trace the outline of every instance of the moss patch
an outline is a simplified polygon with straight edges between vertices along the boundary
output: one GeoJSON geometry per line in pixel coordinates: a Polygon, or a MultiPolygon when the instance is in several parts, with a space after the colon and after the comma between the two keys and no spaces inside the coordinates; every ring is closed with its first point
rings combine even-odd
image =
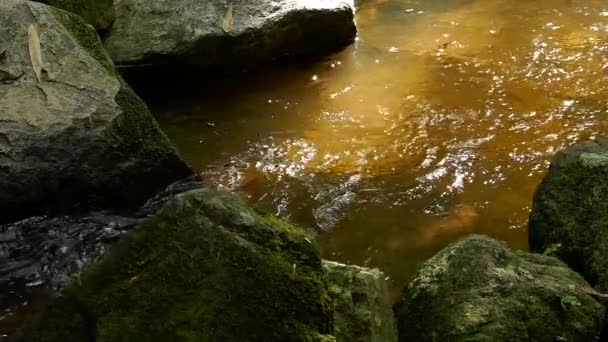
{"type": "Polygon", "coordinates": [[[425,263],[403,293],[403,299],[397,310],[400,337],[402,341],[592,341],[599,335],[605,318],[605,308],[588,293],[589,285],[577,274],[556,258],[509,250],[504,244],[486,237],[472,236],[449,246],[425,263]]]}
{"type": "Polygon", "coordinates": [[[333,328],[331,302],[323,277],[320,257],[303,232],[280,225],[271,225],[266,219],[247,207],[234,195],[207,191],[196,191],[179,196],[164,207],[159,213],[114,247],[108,256],[65,291],[22,336],[22,341],[215,341],[330,341],[333,328]]]}
{"type": "Polygon", "coordinates": [[[605,142],[592,142],[571,147],[557,154],[548,173],[535,193],[529,224],[529,240],[531,250],[541,253],[553,246],[559,245],[554,254],[565,261],[601,291],[608,291],[608,147],[605,142]]]}

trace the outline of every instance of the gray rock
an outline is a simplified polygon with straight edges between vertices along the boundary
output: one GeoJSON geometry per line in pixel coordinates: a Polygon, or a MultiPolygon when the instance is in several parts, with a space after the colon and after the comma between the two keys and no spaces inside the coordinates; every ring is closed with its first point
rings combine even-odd
{"type": "Polygon", "coordinates": [[[558,153],[553,160],[549,171],[535,193],[529,224],[529,242],[531,250],[539,252],[553,252],[586,278],[591,284],[601,291],[608,291],[608,143],[598,141],[574,146],[558,153]]]}
{"type": "Polygon", "coordinates": [[[67,209],[95,207],[119,207],[139,204],[171,182],[190,175],[191,170],[178,155],[166,136],[161,132],[146,106],[121,79],[91,26],[85,24],[79,17],[43,4],[20,0],[2,0],[0,4],[0,211],[0,221],[23,217],[48,209],[67,209]],[[40,66],[39,75],[36,66],[40,66]]]}
{"type": "Polygon", "coordinates": [[[110,28],[115,18],[114,0],[33,0],[35,1],[47,4],[57,8],[71,12],[80,16],[89,24],[93,26],[98,30],[106,30],[110,28]]]}
{"type": "Polygon", "coordinates": [[[605,308],[593,297],[597,295],[581,277],[556,258],[542,255],[509,250],[503,243],[482,236],[470,236],[445,248],[425,263],[403,293],[402,303],[397,307],[400,341],[593,341],[599,334],[605,319],[605,308]]]}
{"type": "Polygon", "coordinates": [[[330,296],[334,299],[334,317],[335,323],[334,334],[337,342],[390,342],[397,341],[397,331],[394,317],[388,293],[388,289],[383,272],[375,269],[369,269],[356,266],[352,266],[324,260],[323,265],[326,279],[328,283],[330,296]]]}
{"type": "Polygon", "coordinates": [[[116,5],[117,19],[105,43],[107,49],[117,64],[147,64],[184,63],[202,66],[250,66],[290,56],[306,56],[322,54],[335,50],[352,42],[356,34],[352,0],[231,0],[120,0],[116,5]]]}

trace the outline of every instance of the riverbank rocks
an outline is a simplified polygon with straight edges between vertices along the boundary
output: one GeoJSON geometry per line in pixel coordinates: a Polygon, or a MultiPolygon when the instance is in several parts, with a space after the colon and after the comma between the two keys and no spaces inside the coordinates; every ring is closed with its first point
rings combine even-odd
{"type": "Polygon", "coordinates": [[[0,6],[0,220],[5,222],[47,210],[70,210],[93,207],[118,207],[138,205],[173,181],[191,175],[191,171],[159,128],[146,106],[121,79],[91,26],[85,24],[79,17],[43,4],[19,0],[2,0],[0,6]]]}
{"type": "Polygon", "coordinates": [[[21,341],[158,341],[332,341],[333,321],[332,301],[323,278],[322,261],[306,233],[272,217],[259,214],[245,206],[235,194],[195,190],[177,196],[167,204],[151,219],[138,227],[115,246],[105,258],[65,291],[24,334],[21,341]]]}
{"type": "Polygon", "coordinates": [[[152,218],[136,227],[111,249],[101,262],[91,267],[56,298],[20,337],[20,341],[84,341],[88,340],[177,341],[287,341],[387,342],[396,341],[396,330],[383,272],[321,260],[308,233],[273,217],[253,211],[234,194],[198,189],[175,196],[152,218]]]}
{"type": "Polygon", "coordinates": [[[122,65],[186,64],[207,67],[219,66],[228,67],[239,67],[255,65],[290,56],[309,56],[327,53],[351,43],[356,35],[352,0],[297,1],[293,0],[122,0],[116,4],[117,18],[105,42],[106,47],[115,62],[122,65]]]}
{"type": "Polygon", "coordinates": [[[106,30],[110,28],[115,18],[114,0],[34,0],[54,7],[65,10],[78,15],[82,18],[89,24],[93,26],[98,30],[106,30]]]}
{"type": "Polygon", "coordinates": [[[581,277],[556,258],[510,250],[502,243],[486,237],[473,235],[451,245],[442,250],[423,265],[403,293],[403,302],[397,307],[400,341],[592,341],[599,335],[605,316],[605,308],[589,293],[595,293],[581,277]]]}
{"type": "Polygon", "coordinates": [[[608,143],[597,141],[574,146],[558,153],[552,162],[548,173],[535,193],[529,224],[529,241],[531,250],[539,252],[553,252],[586,278],[597,289],[604,292],[608,291],[608,143]]]}
{"type": "Polygon", "coordinates": [[[328,283],[330,296],[334,299],[334,308],[335,328],[334,332],[337,342],[388,342],[397,341],[397,331],[388,293],[388,289],[384,274],[380,271],[328,261],[324,261],[323,266],[328,283]]]}

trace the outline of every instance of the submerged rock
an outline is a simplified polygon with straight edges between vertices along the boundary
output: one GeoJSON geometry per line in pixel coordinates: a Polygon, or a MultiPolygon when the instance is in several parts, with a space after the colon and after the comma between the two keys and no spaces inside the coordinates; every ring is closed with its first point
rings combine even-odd
{"type": "Polygon", "coordinates": [[[105,43],[110,54],[117,64],[174,64],[183,63],[202,66],[250,66],[290,56],[307,56],[327,53],[351,43],[356,35],[352,0],[299,1],[293,0],[237,0],[233,1],[205,0],[122,0],[117,3],[117,19],[105,43]]]}
{"type": "Polygon", "coordinates": [[[334,310],[335,326],[334,333],[337,342],[390,342],[397,341],[397,331],[388,293],[388,289],[384,274],[378,270],[346,265],[329,261],[324,261],[323,266],[329,287],[330,296],[334,299],[334,310]]]}
{"type": "Polygon", "coordinates": [[[529,242],[531,250],[539,252],[553,252],[585,277],[587,281],[601,291],[608,292],[608,143],[597,141],[574,146],[558,153],[553,160],[549,171],[535,193],[529,223],[529,242]]]}
{"type": "Polygon", "coordinates": [[[594,292],[582,278],[557,259],[552,257],[510,250],[502,243],[483,236],[470,236],[445,248],[425,263],[403,293],[402,303],[397,306],[400,341],[592,341],[600,334],[605,317],[605,308],[593,296],[594,292]]]}
{"type": "Polygon", "coordinates": [[[28,216],[50,209],[109,208],[138,205],[171,182],[190,175],[191,171],[159,128],[146,106],[121,79],[103,48],[95,31],[76,16],[43,4],[20,0],[2,0],[0,4],[0,123],[0,222],[28,216]]]}
{"type": "Polygon", "coordinates": [[[248,208],[235,195],[201,190],[181,194],[167,204],[151,219],[139,226],[114,246],[108,255],[64,291],[23,334],[21,341],[83,341],[88,340],[111,341],[331,341],[333,329],[332,301],[326,285],[320,256],[305,233],[272,217],[259,214],[248,208]]]}
{"type": "Polygon", "coordinates": [[[47,4],[57,8],[71,12],[80,16],[89,24],[93,26],[98,30],[106,30],[110,28],[115,18],[114,0],[33,0],[35,1],[47,4]]]}

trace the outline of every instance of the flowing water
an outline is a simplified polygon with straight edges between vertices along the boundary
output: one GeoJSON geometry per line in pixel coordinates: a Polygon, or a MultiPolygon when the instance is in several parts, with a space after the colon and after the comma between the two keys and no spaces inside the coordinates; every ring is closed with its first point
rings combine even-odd
{"type": "Polygon", "coordinates": [[[301,225],[319,229],[318,241],[326,258],[383,269],[388,274],[393,297],[414,273],[417,266],[442,247],[466,233],[483,233],[505,241],[513,248],[527,249],[527,221],[533,193],[555,152],[571,144],[601,136],[605,132],[608,79],[600,69],[608,57],[608,4],[602,0],[363,0],[356,15],[360,35],[353,45],[316,63],[283,65],[214,80],[202,78],[201,85],[187,96],[151,105],[169,136],[175,141],[185,157],[215,186],[242,192],[251,203],[301,225]]]}

